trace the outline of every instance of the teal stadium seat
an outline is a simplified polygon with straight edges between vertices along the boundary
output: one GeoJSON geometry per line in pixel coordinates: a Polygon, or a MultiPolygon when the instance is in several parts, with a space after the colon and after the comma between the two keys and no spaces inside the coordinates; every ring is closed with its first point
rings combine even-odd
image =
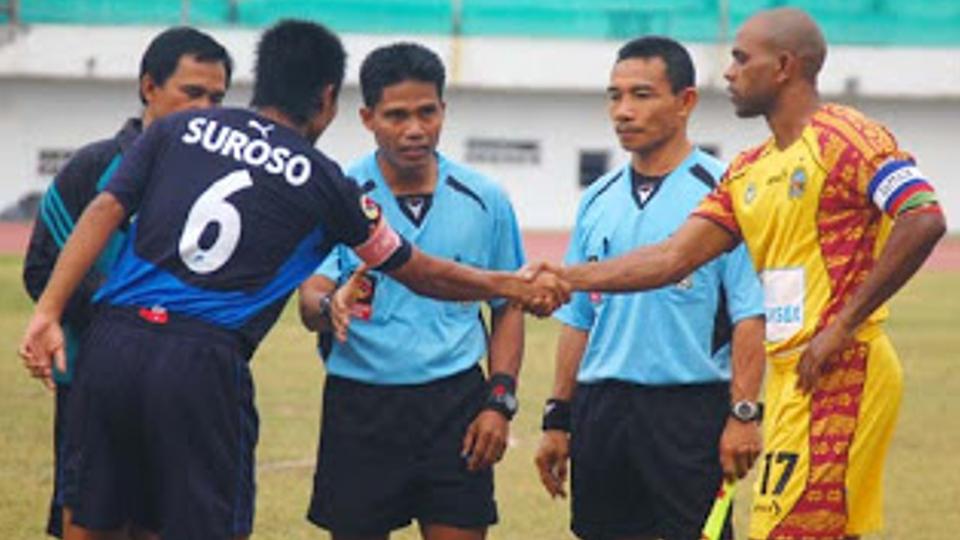
{"type": "MultiPolygon", "coordinates": [[[[648,0],[643,2],[618,0],[463,0],[463,32],[467,35],[501,35],[621,40],[645,33],[656,33],[674,35],[689,26],[696,29],[684,31],[691,37],[703,35],[702,15],[713,0],[648,0]]],[[[715,20],[707,30],[716,31],[715,20]]]]}
{"type": "Polygon", "coordinates": [[[313,2],[298,0],[238,0],[238,23],[251,26],[265,26],[285,17],[300,17],[320,21],[341,32],[409,34],[445,34],[451,32],[452,20],[452,8],[449,0],[328,0],[313,2]]]}
{"type": "Polygon", "coordinates": [[[925,19],[952,19],[955,24],[960,17],[960,0],[926,0],[918,2],[913,2],[907,1],[897,2],[889,1],[889,9],[903,16],[925,19]]]}
{"type": "Polygon", "coordinates": [[[960,46],[960,0],[234,0],[160,0],[21,0],[21,19],[25,24],[144,25],[165,25],[186,22],[203,26],[232,25],[263,27],[283,17],[302,17],[321,21],[342,32],[397,34],[448,34],[454,31],[454,2],[461,6],[460,24],[456,30],[467,36],[508,36],[542,38],[622,40],[642,34],[665,34],[687,42],[713,42],[730,37],[735,28],[759,9],[788,5],[808,10],[823,28],[830,43],[891,46],[960,46]],[[721,1],[728,5],[726,36],[721,33],[721,1]]]}

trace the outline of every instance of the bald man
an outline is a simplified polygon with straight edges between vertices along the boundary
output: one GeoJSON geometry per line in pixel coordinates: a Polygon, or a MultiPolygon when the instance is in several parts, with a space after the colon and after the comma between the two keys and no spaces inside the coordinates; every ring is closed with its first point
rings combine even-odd
{"type": "Polygon", "coordinates": [[[566,268],[540,266],[558,273],[579,291],[629,291],[652,288],[676,282],[707,261],[745,242],[765,286],[766,350],[771,366],[767,383],[764,446],[755,488],[750,530],[751,539],[853,539],[882,526],[882,467],[899,408],[902,381],[900,364],[882,325],[888,315],[885,303],[918,270],[946,229],[935,192],[909,153],[901,150],[890,131],[850,107],[820,102],[816,80],[826,56],[826,45],[818,25],[800,10],[785,8],[760,12],[746,22],[738,32],[725,78],[738,117],[765,117],[772,137],[735,157],[722,182],[670,239],[611,260],[566,268]]]}

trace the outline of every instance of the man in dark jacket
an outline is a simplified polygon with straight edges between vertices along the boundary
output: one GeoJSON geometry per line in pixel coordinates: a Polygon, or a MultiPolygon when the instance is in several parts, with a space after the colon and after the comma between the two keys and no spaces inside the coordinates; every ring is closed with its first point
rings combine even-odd
{"type": "MultiPolygon", "coordinates": [[[[145,107],[139,117],[128,119],[114,137],[90,143],[76,152],[55,179],[42,200],[26,256],[23,277],[27,292],[35,301],[46,285],[60,251],[84,208],[106,184],[118,167],[126,151],[142,131],[152,122],[169,114],[187,109],[216,106],[221,102],[230,83],[233,62],[226,49],[209,35],[189,27],[177,27],[166,30],[154,38],[141,59],[138,96],[145,107]]],[[[67,340],[68,369],[64,372],[54,371],[56,394],[54,429],[54,458],[55,468],[54,491],[47,528],[48,535],[60,537],[62,533],[60,484],[62,480],[61,447],[65,426],[65,412],[79,339],[89,323],[92,312],[91,298],[106,276],[124,240],[124,233],[118,232],[71,299],[63,317],[67,340]]]]}

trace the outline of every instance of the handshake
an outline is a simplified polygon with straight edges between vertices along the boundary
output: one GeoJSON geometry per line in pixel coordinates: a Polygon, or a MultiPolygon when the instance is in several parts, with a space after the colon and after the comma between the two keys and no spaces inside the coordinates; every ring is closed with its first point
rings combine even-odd
{"type": "MultiPolygon", "coordinates": [[[[511,304],[539,317],[545,317],[570,300],[572,288],[563,275],[565,268],[550,263],[542,262],[526,265],[514,273],[486,271],[465,267],[445,260],[435,271],[413,276],[395,273],[391,275],[418,293],[440,299],[456,301],[468,301],[499,298],[507,299],[511,304]]],[[[355,308],[360,298],[370,296],[365,290],[365,275],[369,270],[364,264],[353,272],[348,280],[329,295],[326,314],[329,318],[329,327],[338,341],[345,341],[351,320],[356,314],[355,308]]]]}
{"type": "Polygon", "coordinates": [[[573,289],[570,283],[563,277],[564,268],[544,261],[523,266],[515,275],[518,281],[508,280],[507,284],[508,290],[504,297],[508,298],[512,304],[519,306],[525,311],[539,317],[545,317],[570,300],[573,289]]]}

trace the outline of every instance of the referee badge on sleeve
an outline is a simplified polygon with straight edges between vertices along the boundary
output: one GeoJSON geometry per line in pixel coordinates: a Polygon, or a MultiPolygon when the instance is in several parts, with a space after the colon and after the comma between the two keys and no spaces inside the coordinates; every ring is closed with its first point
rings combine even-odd
{"type": "Polygon", "coordinates": [[[359,319],[367,321],[371,319],[373,312],[373,300],[376,287],[376,277],[368,273],[363,276],[360,282],[359,295],[351,309],[352,316],[359,319]]]}
{"type": "MultiPolygon", "coordinates": [[[[598,291],[588,291],[588,298],[591,303],[597,305],[602,303],[602,293],[598,291]]],[[[592,255],[587,258],[587,262],[596,262],[600,259],[596,255],[592,255]]]]}

